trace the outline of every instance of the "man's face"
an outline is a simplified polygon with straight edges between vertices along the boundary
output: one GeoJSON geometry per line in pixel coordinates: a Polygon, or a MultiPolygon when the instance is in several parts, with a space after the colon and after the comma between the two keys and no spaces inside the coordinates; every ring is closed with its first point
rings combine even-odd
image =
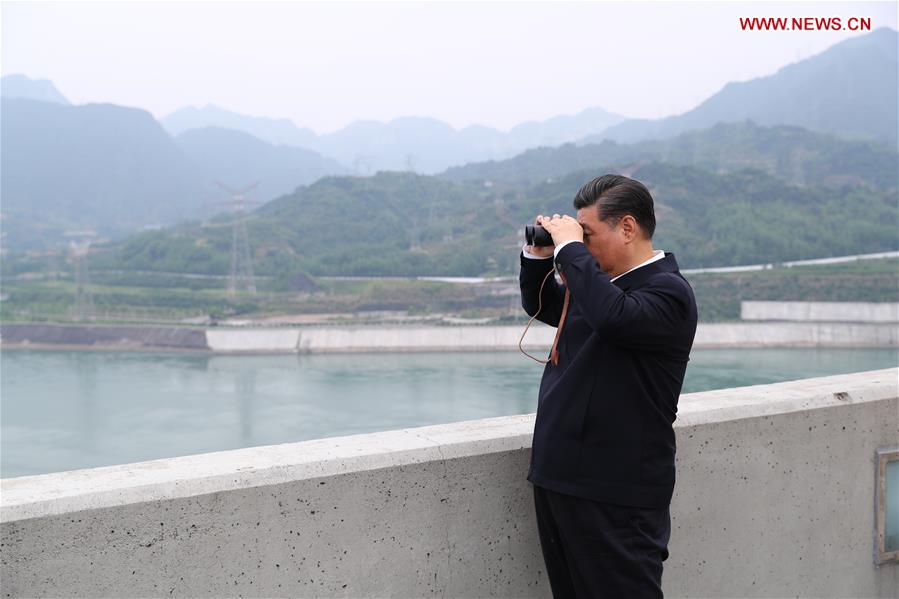
{"type": "Polygon", "coordinates": [[[584,230],[584,242],[588,250],[596,260],[602,270],[607,273],[612,272],[616,264],[620,262],[622,253],[625,249],[624,236],[620,226],[611,227],[607,222],[599,221],[596,204],[578,210],[576,219],[584,230]]]}

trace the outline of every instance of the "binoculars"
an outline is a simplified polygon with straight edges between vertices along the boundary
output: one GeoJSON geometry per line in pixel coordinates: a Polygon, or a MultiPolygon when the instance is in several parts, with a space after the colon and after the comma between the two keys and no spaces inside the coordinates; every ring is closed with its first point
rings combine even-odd
{"type": "Polygon", "coordinates": [[[553,246],[554,244],[552,237],[548,231],[539,225],[527,225],[525,228],[525,238],[528,245],[533,246],[553,246]]]}

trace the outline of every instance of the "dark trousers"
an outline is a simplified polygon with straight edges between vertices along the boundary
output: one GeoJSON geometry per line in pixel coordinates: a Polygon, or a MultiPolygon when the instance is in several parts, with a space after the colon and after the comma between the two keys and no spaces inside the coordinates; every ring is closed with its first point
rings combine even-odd
{"type": "Polygon", "coordinates": [[[648,508],[610,504],[559,493],[534,485],[535,506],[541,546],[554,598],[657,598],[663,596],[661,588],[662,563],[668,556],[667,546],[670,536],[670,508],[648,508]]]}

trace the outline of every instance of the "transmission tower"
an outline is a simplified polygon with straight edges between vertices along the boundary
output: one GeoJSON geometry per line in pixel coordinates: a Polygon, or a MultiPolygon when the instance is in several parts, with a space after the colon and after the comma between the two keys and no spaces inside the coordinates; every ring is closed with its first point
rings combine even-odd
{"type": "Polygon", "coordinates": [[[261,203],[245,199],[247,194],[258,186],[259,181],[241,190],[234,190],[217,181],[218,186],[230,194],[231,198],[226,204],[232,208],[233,217],[232,224],[232,247],[227,292],[229,297],[234,298],[239,290],[255,295],[256,291],[251,254],[246,227],[245,209],[247,205],[261,203]]]}
{"type": "Polygon", "coordinates": [[[89,250],[92,239],[97,234],[93,231],[66,231],[64,235],[72,238],[69,243],[70,255],[75,263],[75,280],[76,288],[73,315],[75,320],[95,320],[93,297],[90,288],[88,261],[89,250]]]}

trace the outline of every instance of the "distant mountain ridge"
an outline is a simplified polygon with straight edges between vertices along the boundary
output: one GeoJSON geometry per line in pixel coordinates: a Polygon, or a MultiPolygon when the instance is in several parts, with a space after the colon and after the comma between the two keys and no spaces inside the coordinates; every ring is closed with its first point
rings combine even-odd
{"type": "Polygon", "coordinates": [[[720,122],[730,122],[750,119],[761,125],[792,125],[851,138],[873,138],[892,145],[897,145],[897,115],[899,80],[897,61],[898,31],[884,27],[867,34],[839,42],[818,55],[783,67],[773,75],[744,82],[732,82],[695,108],[681,115],[656,120],[636,119],[624,121],[599,134],[585,138],[582,143],[596,143],[606,140],[631,143],[648,139],[664,139],[692,129],[705,128],[720,122]]]}
{"type": "Polygon", "coordinates": [[[590,108],[573,115],[558,116],[542,121],[530,121],[519,124],[506,133],[490,127],[475,125],[458,130],[437,119],[421,117],[401,117],[386,123],[369,120],[359,120],[335,132],[318,136],[308,128],[299,128],[290,120],[246,116],[209,105],[203,108],[188,107],[177,111],[162,119],[163,126],[175,136],[191,128],[218,127],[240,130],[273,143],[282,143],[309,149],[336,160],[360,174],[371,174],[380,170],[410,170],[423,173],[436,173],[452,166],[469,162],[510,157],[528,148],[544,145],[556,145],[581,139],[623,121],[626,117],[608,112],[600,108],[590,108]]]}
{"type": "Polygon", "coordinates": [[[401,117],[386,123],[368,120],[356,121],[334,133],[319,135],[307,128],[299,128],[289,120],[245,116],[213,106],[181,109],[162,119],[163,125],[174,135],[190,128],[214,126],[241,130],[273,143],[282,143],[307,148],[336,160],[360,174],[367,175],[382,170],[409,170],[430,175],[464,164],[509,158],[529,149],[575,142],[585,144],[607,140],[628,143],[651,139],[666,139],[691,130],[708,128],[720,122],[739,122],[750,120],[763,126],[788,125],[855,139],[875,139],[891,145],[897,145],[897,69],[897,31],[885,28],[839,42],[816,56],[785,66],[773,75],[744,82],[732,82],[693,109],[682,114],[658,120],[630,119],[593,107],[577,114],[519,124],[507,133],[477,124],[457,131],[440,120],[422,117],[401,117]]]}
{"type": "Polygon", "coordinates": [[[17,250],[40,249],[67,243],[63,232],[73,229],[94,229],[101,236],[119,237],[145,227],[161,226],[225,211],[226,192],[214,185],[218,181],[237,189],[262,179],[249,199],[265,202],[327,174],[345,174],[349,169],[309,151],[289,146],[276,146],[240,132],[228,130],[194,130],[174,140],[147,111],[108,104],[64,105],[44,101],[3,97],[0,148],[3,159],[0,186],[2,197],[4,247],[17,250]]]}
{"type": "Polygon", "coordinates": [[[334,161],[309,150],[287,145],[274,145],[243,132],[230,129],[210,127],[201,129],[191,129],[179,135],[175,140],[178,146],[197,169],[197,174],[210,189],[209,195],[214,196],[222,192],[213,188],[213,182],[219,182],[233,189],[238,189],[259,180],[259,186],[253,190],[252,199],[264,202],[294,191],[298,186],[311,183],[323,176],[351,174],[349,169],[334,161]]]}
{"type": "Polygon", "coordinates": [[[285,118],[280,119],[249,116],[229,111],[210,104],[202,108],[190,106],[176,111],[160,120],[161,125],[173,136],[178,136],[188,130],[212,127],[230,129],[243,132],[273,144],[282,144],[308,148],[317,139],[317,135],[310,129],[297,127],[293,122],[285,118]]]}
{"type": "Polygon", "coordinates": [[[28,99],[66,105],[71,104],[58,90],[51,81],[44,79],[33,79],[21,74],[12,74],[0,78],[0,93],[3,97],[28,99]]]}
{"type": "MultiPolygon", "coordinates": [[[[540,122],[522,123],[507,133],[476,125],[458,131],[436,119],[405,117],[386,123],[361,121],[322,137],[282,119],[257,119],[216,109],[211,116],[227,120],[230,127],[192,127],[173,138],[147,111],[108,104],[69,105],[51,83],[20,76],[3,77],[2,146],[3,245],[6,250],[37,249],[66,242],[61,233],[72,228],[97,228],[102,235],[121,236],[143,227],[162,226],[215,213],[227,194],[213,184],[216,180],[239,189],[260,178],[263,182],[250,198],[262,202],[290,194],[326,175],[368,174],[389,169],[437,174],[413,180],[419,203],[430,203],[431,187],[456,182],[488,202],[503,199],[490,209],[503,214],[514,209],[525,190],[567,177],[571,172],[610,169],[632,175],[649,162],[691,167],[719,175],[752,169],[799,188],[857,189],[870,187],[895,194],[897,177],[896,142],[896,31],[884,29],[839,43],[823,53],[782,69],[770,77],[729,86],[688,114],[636,125],[642,131],[657,131],[661,139],[627,143],[582,134],[623,118],[597,108],[540,122]],[[778,114],[815,121],[821,117],[839,131],[824,134],[791,124],[770,126],[738,116],[764,101],[778,114]],[[444,170],[440,165],[464,163],[479,152],[501,157],[518,143],[555,145],[572,138],[601,142],[532,148],[502,160],[486,160],[444,170]],[[333,157],[294,144],[304,140],[323,146],[333,157]],[[238,129],[243,126],[279,140],[276,144],[238,129]]],[[[605,130],[615,133],[634,125],[635,121],[621,121],[605,130]]],[[[200,112],[185,117],[179,126],[190,125],[200,112]]]]}
{"type": "Polygon", "coordinates": [[[64,239],[61,233],[70,228],[99,229],[100,234],[122,234],[148,224],[164,224],[173,222],[184,215],[198,214],[201,186],[173,140],[146,111],[107,104],[92,104],[73,106],[16,98],[3,98],[0,137],[3,165],[0,187],[2,191],[5,241],[11,247],[40,247],[42,238],[64,239]]]}

